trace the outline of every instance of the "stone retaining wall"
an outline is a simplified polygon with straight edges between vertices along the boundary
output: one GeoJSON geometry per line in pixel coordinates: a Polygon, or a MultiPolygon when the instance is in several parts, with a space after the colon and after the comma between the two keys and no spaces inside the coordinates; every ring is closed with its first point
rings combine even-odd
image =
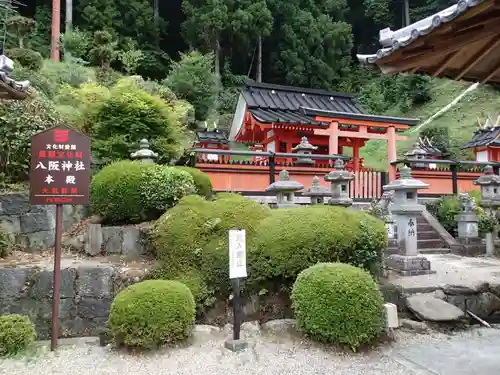
{"type": "MultiPolygon", "coordinates": [[[[11,234],[15,244],[19,245],[29,250],[44,248],[50,248],[54,246],[55,240],[54,232],[55,226],[55,206],[34,206],[29,203],[29,196],[25,193],[5,193],[0,196],[0,229],[11,234]]],[[[84,218],[87,213],[87,209],[82,206],[75,206],[63,205],[63,229],[66,230],[84,218]]]]}
{"type": "MultiPolygon", "coordinates": [[[[98,330],[106,325],[112,300],[117,293],[125,287],[142,279],[146,271],[105,263],[95,260],[73,260],[63,259],[62,264],[60,310],[60,337],[91,336],[98,334],[98,330]]],[[[34,265],[0,266],[0,315],[14,313],[28,315],[35,324],[40,339],[48,339],[50,334],[53,276],[51,259],[34,265]]]]}

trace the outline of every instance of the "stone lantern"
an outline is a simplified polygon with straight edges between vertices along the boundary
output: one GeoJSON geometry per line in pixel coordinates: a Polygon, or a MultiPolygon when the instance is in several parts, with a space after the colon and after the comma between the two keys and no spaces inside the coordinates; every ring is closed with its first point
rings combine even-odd
{"type": "Polygon", "coordinates": [[[419,163],[418,160],[425,159],[429,158],[432,155],[430,155],[421,147],[420,146],[420,142],[417,141],[413,146],[412,150],[408,151],[405,155],[405,159],[409,161],[412,168],[425,168],[425,164],[423,163],[419,163]]]}
{"type": "Polygon", "coordinates": [[[296,152],[297,154],[296,165],[314,165],[315,161],[309,157],[314,151],[319,147],[311,145],[308,141],[307,137],[301,137],[301,141],[296,147],[292,148],[292,152],[296,152]]]}
{"type": "Polygon", "coordinates": [[[349,185],[350,181],[354,179],[354,174],[344,169],[344,163],[341,159],[337,159],[334,164],[335,169],[324,176],[324,180],[331,183],[331,197],[327,203],[331,205],[347,206],[351,206],[353,202],[349,195],[349,185]]]}
{"type": "Polygon", "coordinates": [[[158,155],[151,150],[149,148],[149,143],[147,139],[142,139],[140,142],[140,146],[139,150],[131,154],[132,159],[137,160],[139,160],[144,163],[153,164],[158,156],[158,155]]]}
{"type": "Polygon", "coordinates": [[[388,268],[393,270],[404,276],[408,276],[434,273],[431,269],[429,260],[425,257],[418,254],[417,241],[417,217],[424,210],[424,206],[418,203],[418,198],[417,191],[420,189],[427,189],[429,185],[419,180],[412,178],[410,167],[403,166],[400,170],[400,178],[391,182],[383,187],[384,191],[394,191],[394,198],[391,211],[395,216],[397,231],[397,243],[398,253],[388,256],[387,263],[388,268]]]}
{"type": "Polygon", "coordinates": [[[295,192],[303,189],[304,185],[296,181],[290,180],[289,174],[286,170],[282,170],[279,175],[279,180],[269,185],[265,190],[267,192],[274,192],[276,195],[277,208],[286,208],[299,207],[295,203],[295,192]]]}
{"type": "Polygon", "coordinates": [[[320,181],[318,177],[314,176],[312,183],[312,186],[304,191],[303,196],[309,196],[311,200],[311,205],[322,204],[323,204],[324,200],[324,197],[330,195],[330,190],[325,187],[320,185],[320,181]]]}

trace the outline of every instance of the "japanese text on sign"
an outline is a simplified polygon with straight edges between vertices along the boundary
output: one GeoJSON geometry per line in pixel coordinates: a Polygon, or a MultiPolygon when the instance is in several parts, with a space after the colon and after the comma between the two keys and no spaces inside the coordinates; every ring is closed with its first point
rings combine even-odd
{"type": "Polygon", "coordinates": [[[90,143],[88,138],[84,135],[64,126],[60,126],[37,134],[32,137],[31,174],[31,204],[88,204],[90,177],[90,143]]]}
{"type": "Polygon", "coordinates": [[[245,230],[229,230],[229,271],[230,279],[241,278],[247,277],[246,262],[246,234],[245,230]]]}

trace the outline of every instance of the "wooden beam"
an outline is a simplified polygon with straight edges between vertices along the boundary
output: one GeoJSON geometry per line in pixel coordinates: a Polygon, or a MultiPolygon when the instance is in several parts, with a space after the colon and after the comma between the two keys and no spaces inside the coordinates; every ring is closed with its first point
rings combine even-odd
{"type": "Polygon", "coordinates": [[[454,78],[455,80],[459,80],[484,58],[495,48],[500,45],[500,35],[497,35],[486,43],[486,45],[469,59],[465,64],[458,74],[454,78]]]}
{"type": "Polygon", "coordinates": [[[419,65],[422,66],[426,60],[455,52],[461,48],[485,38],[490,37],[496,34],[500,33],[500,28],[498,24],[496,28],[487,27],[480,31],[466,35],[462,35],[456,38],[443,41],[437,43],[426,51],[412,57],[405,59],[398,64],[391,64],[387,63],[382,59],[377,61],[377,65],[383,70],[384,74],[388,74],[405,71],[419,65]]]}
{"type": "MultiPolygon", "coordinates": [[[[349,131],[339,131],[338,134],[339,137],[342,137],[358,139],[368,139],[383,140],[387,140],[388,137],[387,134],[367,133],[361,133],[349,131]]],[[[396,135],[396,140],[406,140],[407,136],[400,135],[396,135]]]]}
{"type": "Polygon", "coordinates": [[[492,78],[499,73],[500,73],[500,63],[498,66],[489,73],[486,76],[486,77],[481,80],[481,83],[484,84],[486,83],[492,78]]]}
{"type": "Polygon", "coordinates": [[[453,62],[460,53],[460,50],[457,50],[457,51],[449,53],[444,59],[440,61],[437,68],[430,75],[433,77],[437,77],[453,62]]]}

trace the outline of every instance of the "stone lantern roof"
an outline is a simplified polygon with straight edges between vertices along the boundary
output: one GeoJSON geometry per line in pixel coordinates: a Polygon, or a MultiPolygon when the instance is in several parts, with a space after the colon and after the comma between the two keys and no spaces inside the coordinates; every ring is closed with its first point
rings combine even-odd
{"type": "Polygon", "coordinates": [[[141,160],[149,160],[153,161],[159,156],[149,148],[149,143],[147,139],[142,139],[140,142],[140,146],[139,150],[133,153],[131,153],[131,157],[134,159],[141,160]]]}
{"type": "Polygon", "coordinates": [[[309,151],[311,152],[318,149],[318,147],[311,144],[309,142],[307,138],[308,137],[303,136],[301,139],[301,141],[298,145],[293,148],[292,147],[292,152],[309,151]]]}
{"type": "Polygon", "coordinates": [[[304,185],[296,181],[290,180],[288,171],[282,170],[279,175],[279,180],[271,184],[267,187],[265,189],[266,192],[292,192],[300,190],[304,188],[304,185]]]}
{"type": "Polygon", "coordinates": [[[496,175],[493,170],[493,166],[489,165],[485,167],[484,171],[484,175],[481,175],[477,180],[473,181],[474,186],[475,185],[484,186],[499,186],[500,184],[500,176],[496,175]]]}
{"type": "Polygon", "coordinates": [[[313,197],[316,196],[320,197],[327,196],[331,193],[329,189],[325,187],[320,185],[320,181],[318,177],[314,176],[311,187],[306,189],[302,195],[305,196],[309,196],[313,197]]]}
{"type": "Polygon", "coordinates": [[[420,189],[425,189],[429,187],[429,185],[419,180],[413,178],[411,174],[411,168],[405,166],[399,169],[400,175],[399,179],[392,181],[387,185],[383,186],[383,190],[387,191],[390,190],[397,190],[420,189]]]}
{"type": "Polygon", "coordinates": [[[331,171],[326,175],[324,176],[324,180],[328,182],[338,182],[349,181],[354,179],[354,174],[344,169],[344,164],[343,160],[339,159],[337,159],[334,164],[334,166],[335,170],[331,171]]]}

